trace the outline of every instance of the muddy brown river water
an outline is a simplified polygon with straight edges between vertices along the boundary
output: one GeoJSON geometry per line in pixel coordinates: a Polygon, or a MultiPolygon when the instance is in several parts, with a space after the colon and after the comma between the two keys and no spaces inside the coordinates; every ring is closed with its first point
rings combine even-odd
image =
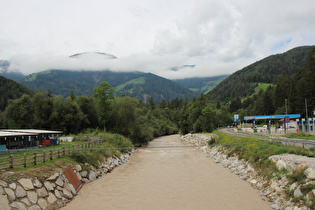
{"type": "Polygon", "coordinates": [[[167,148],[151,148],[153,147],[176,146],[183,146],[179,135],[172,135],[158,138],[150,143],[148,149],[139,149],[131,158],[129,162],[115,169],[112,173],[105,175],[101,178],[91,183],[84,185],[75,198],[64,209],[76,210],[81,209],[147,209],[151,210],[160,209],[192,209],[196,210],[201,209],[231,209],[235,210],[240,209],[256,210],[269,209],[270,204],[262,199],[259,195],[259,191],[253,188],[245,181],[241,180],[227,169],[216,163],[204,153],[196,148],[189,147],[167,148]]]}

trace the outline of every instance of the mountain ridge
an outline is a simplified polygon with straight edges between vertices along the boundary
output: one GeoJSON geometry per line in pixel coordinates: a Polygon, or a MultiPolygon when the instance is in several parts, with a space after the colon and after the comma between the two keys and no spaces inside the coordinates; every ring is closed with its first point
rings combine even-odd
{"type": "Polygon", "coordinates": [[[194,98],[194,93],[187,88],[175,82],[151,73],[144,73],[135,71],[133,72],[115,72],[107,70],[101,71],[79,71],[59,70],[55,69],[28,75],[19,81],[23,85],[34,90],[46,90],[50,89],[51,93],[65,97],[69,96],[72,89],[76,95],[92,95],[94,86],[95,87],[102,81],[107,81],[115,90],[115,96],[129,96],[137,99],[146,103],[148,96],[152,96],[157,103],[163,99],[167,101],[177,98],[184,99],[186,97],[190,99],[194,98]]]}
{"type": "Polygon", "coordinates": [[[232,99],[236,97],[244,98],[249,96],[254,93],[258,83],[267,83],[271,84],[274,78],[283,73],[283,71],[292,76],[298,69],[302,67],[306,64],[306,60],[308,53],[313,46],[301,46],[289,50],[285,52],[269,56],[253,63],[235,72],[229,76],[219,84],[212,90],[206,94],[206,98],[211,101],[218,101],[227,102],[232,99]]]}

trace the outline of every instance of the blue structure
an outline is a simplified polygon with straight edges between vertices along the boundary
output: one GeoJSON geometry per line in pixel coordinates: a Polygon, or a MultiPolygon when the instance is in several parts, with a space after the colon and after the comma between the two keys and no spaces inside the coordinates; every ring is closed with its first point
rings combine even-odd
{"type": "Polygon", "coordinates": [[[260,120],[265,119],[282,119],[287,118],[294,119],[299,118],[302,116],[299,114],[288,114],[286,115],[272,115],[256,116],[244,116],[244,120],[254,120],[258,119],[256,120],[262,119],[260,120]]]}

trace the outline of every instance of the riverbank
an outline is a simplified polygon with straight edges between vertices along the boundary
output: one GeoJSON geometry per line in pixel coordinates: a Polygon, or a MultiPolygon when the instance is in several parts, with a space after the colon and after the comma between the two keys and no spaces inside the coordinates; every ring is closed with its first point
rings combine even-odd
{"type": "Polygon", "coordinates": [[[83,187],[78,194],[64,209],[138,209],[214,209],[218,209],[253,210],[270,209],[267,201],[262,200],[258,192],[245,182],[240,180],[226,169],[213,162],[203,153],[194,147],[188,147],[181,140],[179,135],[172,135],[154,139],[146,148],[140,149],[131,157],[129,162],[119,167],[109,174],[83,187]]]}
{"type": "Polygon", "coordinates": [[[70,168],[74,173],[73,177],[67,177],[64,170],[53,174],[45,180],[41,181],[37,177],[29,178],[23,178],[13,181],[8,178],[9,174],[4,175],[3,180],[0,180],[0,201],[2,210],[13,209],[17,209],[22,210],[27,209],[31,210],[42,209],[58,209],[68,204],[77,194],[78,189],[73,186],[72,182],[74,175],[82,185],[92,182],[106,174],[110,173],[115,168],[129,161],[130,156],[134,153],[134,149],[132,151],[121,155],[118,157],[103,158],[103,162],[99,162],[99,168],[88,164],[70,166],[70,168]]]}
{"type": "Polygon", "coordinates": [[[182,137],[182,140],[188,143],[202,146],[201,150],[209,155],[209,157],[213,158],[215,162],[220,164],[224,167],[227,168],[241,179],[247,181],[250,185],[259,190],[260,195],[265,197],[265,199],[271,202],[270,207],[274,209],[283,209],[287,210],[304,209],[313,209],[315,190],[313,190],[315,182],[315,175],[314,166],[315,162],[314,158],[310,158],[300,155],[286,154],[269,156],[269,158],[273,163],[278,173],[275,171],[272,177],[267,178],[257,172],[253,166],[247,161],[241,159],[237,156],[231,155],[231,149],[228,149],[221,146],[216,146],[210,147],[206,144],[213,139],[218,139],[218,136],[211,134],[189,134],[182,137]]]}

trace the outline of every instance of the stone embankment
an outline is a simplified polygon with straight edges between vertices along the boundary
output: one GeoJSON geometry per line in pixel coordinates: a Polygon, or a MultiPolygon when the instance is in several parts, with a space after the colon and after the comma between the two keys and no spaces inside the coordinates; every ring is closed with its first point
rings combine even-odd
{"type": "MultiPolygon", "coordinates": [[[[23,178],[13,182],[2,180],[0,180],[0,209],[3,210],[9,209],[30,210],[36,210],[57,209],[62,207],[72,200],[77,193],[73,185],[69,181],[62,171],[54,174],[42,182],[36,178],[23,178]]],[[[93,181],[105,174],[111,172],[114,168],[127,162],[135,150],[117,157],[104,159],[103,163],[99,162],[99,167],[97,168],[87,164],[73,166],[72,169],[82,184],[85,184],[93,181]]]]}
{"type": "Polygon", "coordinates": [[[216,163],[220,163],[224,168],[229,168],[231,172],[239,176],[239,178],[244,180],[251,184],[255,188],[260,190],[260,195],[271,203],[270,207],[274,209],[294,210],[305,209],[310,209],[305,207],[305,203],[311,204],[310,202],[314,201],[315,190],[306,193],[301,189],[305,189],[311,185],[315,186],[315,162],[314,158],[310,158],[303,156],[289,154],[277,155],[269,157],[275,164],[278,170],[286,169],[290,175],[295,171],[303,171],[306,177],[303,185],[296,182],[292,183],[289,180],[286,175],[282,174],[280,178],[276,176],[272,179],[268,180],[258,174],[252,166],[247,162],[235,156],[231,157],[227,156],[228,150],[221,146],[215,146],[211,148],[207,146],[209,140],[217,139],[218,136],[211,134],[188,134],[180,138],[187,143],[201,146],[200,149],[209,155],[209,157],[213,158],[216,163]],[[295,204],[294,205],[293,199],[287,200],[286,197],[286,193],[292,194],[294,199],[301,201],[295,204]]]}

